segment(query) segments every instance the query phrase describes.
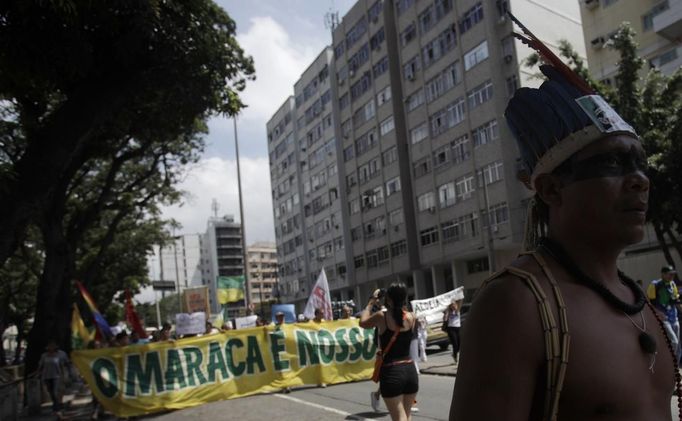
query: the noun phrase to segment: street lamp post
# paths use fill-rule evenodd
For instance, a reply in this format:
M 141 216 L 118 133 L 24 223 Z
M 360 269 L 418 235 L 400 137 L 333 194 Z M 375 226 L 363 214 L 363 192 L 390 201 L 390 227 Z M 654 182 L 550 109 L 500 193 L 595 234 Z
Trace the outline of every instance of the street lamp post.
M 245 227 L 244 212 L 242 190 L 241 184 L 240 163 L 236 115 L 233 118 L 235 145 L 237 173 L 238 189 L 241 230 L 242 247 L 243 257 L 243 271 L 245 286 L 245 307 L 248 308 L 251 301 L 248 271 L 248 256 L 246 248 L 245 233 Z

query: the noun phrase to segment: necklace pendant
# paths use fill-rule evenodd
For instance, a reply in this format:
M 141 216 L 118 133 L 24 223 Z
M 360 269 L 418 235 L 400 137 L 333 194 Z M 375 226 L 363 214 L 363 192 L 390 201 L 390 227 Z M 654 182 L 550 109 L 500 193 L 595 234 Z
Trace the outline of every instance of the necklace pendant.
M 640 346 L 645 353 L 650 354 L 655 354 L 657 350 L 657 346 L 655 338 L 651 335 L 646 332 L 641 332 L 638 337 Z

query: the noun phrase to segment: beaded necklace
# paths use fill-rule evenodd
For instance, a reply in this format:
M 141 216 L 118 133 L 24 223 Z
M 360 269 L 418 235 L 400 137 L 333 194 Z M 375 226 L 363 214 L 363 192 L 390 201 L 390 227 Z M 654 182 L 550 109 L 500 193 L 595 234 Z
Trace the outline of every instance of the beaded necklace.
M 675 382 L 675 389 L 673 394 L 677 396 L 679 415 L 679 420 L 682 421 L 682 378 L 674 349 L 666 331 L 663 321 L 656 312 L 654 307 L 634 281 L 619 270 L 618 275 L 621 281 L 631 289 L 636 298 L 635 304 L 625 303 L 609 291 L 603 284 L 592 279 L 582 272 L 560 245 L 546 237 L 540 240 L 540 247 L 550 255 L 560 264 L 575 278 L 599 294 L 610 304 L 624 312 L 626 315 L 641 312 L 646 304 L 654 316 L 664 337 L 673 362 Z M 649 349 L 655 353 L 656 349 L 655 339 L 644 331 L 639 336 L 640 345 L 645 352 L 650 353 Z M 649 338 L 642 338 L 645 334 Z

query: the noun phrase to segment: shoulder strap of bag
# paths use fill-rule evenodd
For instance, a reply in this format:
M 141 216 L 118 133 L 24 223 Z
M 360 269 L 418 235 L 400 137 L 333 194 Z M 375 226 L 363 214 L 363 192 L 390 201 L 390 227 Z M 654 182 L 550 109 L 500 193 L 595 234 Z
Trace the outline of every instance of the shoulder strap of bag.
M 570 344 L 570 337 L 567 320 L 566 307 L 557 282 L 541 255 L 534 252 L 520 254 L 528 255 L 535 260 L 551 286 L 552 292 L 558 309 L 559 323 L 557 322 L 549 300 L 543 289 L 534 274 L 512 266 L 506 267 L 485 280 L 479 291 L 483 289 L 487 284 L 505 274 L 510 274 L 524 281 L 534 296 L 537 302 L 544 333 L 547 368 L 547 385 L 542 420 L 557 421 L 558 405 L 567 367 Z
M 400 328 L 398 328 L 394 333 L 386 347 L 382 350 L 380 350 L 381 354 L 384 355 L 389 352 L 391 348 L 395 342 L 399 333 L 400 333 Z M 402 313 L 402 318 L 403 322 L 406 318 L 406 314 L 404 310 Z

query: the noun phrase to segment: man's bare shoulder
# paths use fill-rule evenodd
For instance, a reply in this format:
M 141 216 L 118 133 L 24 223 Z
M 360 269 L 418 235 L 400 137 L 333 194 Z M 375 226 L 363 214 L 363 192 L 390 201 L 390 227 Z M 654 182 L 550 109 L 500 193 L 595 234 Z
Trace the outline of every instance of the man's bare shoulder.
M 514 321 L 519 322 L 529 318 L 536 320 L 539 316 L 536 303 L 536 298 L 528 284 L 522 277 L 509 271 L 505 271 L 487 282 L 476 294 L 472 307 L 472 317 L 474 311 L 478 310 L 490 317 L 499 317 L 501 313 L 505 315 L 505 319 L 513 318 Z M 542 272 L 538 270 L 537 264 L 530 256 L 521 256 L 512 262 L 509 266 L 531 274 L 543 287 L 546 281 Z

